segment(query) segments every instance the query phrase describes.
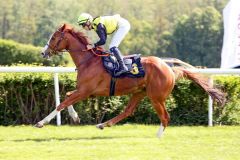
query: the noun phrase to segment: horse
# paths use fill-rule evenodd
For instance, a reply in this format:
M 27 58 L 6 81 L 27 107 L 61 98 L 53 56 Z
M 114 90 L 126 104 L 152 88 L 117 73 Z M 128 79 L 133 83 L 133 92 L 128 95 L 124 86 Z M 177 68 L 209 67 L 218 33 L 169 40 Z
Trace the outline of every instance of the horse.
M 160 58 L 153 56 L 149 56 L 145 57 L 141 57 L 141 63 L 145 72 L 145 77 L 133 78 L 125 77 L 116 79 L 115 96 L 127 95 L 131 94 L 130 99 L 124 111 L 115 117 L 105 122 L 96 125 L 97 128 L 102 129 L 105 127 L 110 127 L 127 117 L 132 115 L 137 106 L 144 97 L 148 97 L 150 100 L 152 105 L 156 111 L 161 123 L 157 134 L 160 138 L 171 119 L 165 107 L 165 101 L 173 90 L 176 80 L 184 77 L 191 80 L 197 84 L 215 100 L 221 104 L 225 103 L 225 94 L 221 91 L 211 85 L 205 77 L 197 73 L 194 73 L 180 67 L 170 67 Z M 77 72 L 77 81 L 76 90 L 67 93 L 65 100 L 58 105 L 49 115 L 39 122 L 34 126 L 41 128 L 57 115 L 57 113 L 66 108 L 67 108 L 71 116 L 75 122 L 79 122 L 79 118 L 72 105 L 77 102 L 84 100 L 90 97 L 103 96 L 109 96 L 111 76 L 104 68 L 101 58 L 95 54 L 93 50 L 86 47 L 91 44 L 91 42 L 84 32 L 75 31 L 73 27 L 68 24 L 64 24 L 52 34 L 42 52 L 43 57 L 50 57 L 64 50 L 68 51 L 72 59 L 76 66 Z

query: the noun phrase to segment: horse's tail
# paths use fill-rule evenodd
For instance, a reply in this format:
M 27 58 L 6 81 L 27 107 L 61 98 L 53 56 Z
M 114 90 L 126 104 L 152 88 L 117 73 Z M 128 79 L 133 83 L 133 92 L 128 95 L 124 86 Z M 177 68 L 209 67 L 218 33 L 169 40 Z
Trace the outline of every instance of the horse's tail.
M 226 100 L 226 94 L 221 91 L 213 86 L 209 81 L 209 79 L 197 73 L 194 73 L 183 68 L 178 67 L 174 67 L 172 68 L 175 74 L 175 79 L 177 80 L 182 78 L 186 78 L 191 80 L 197 84 L 199 86 L 211 96 L 213 100 L 217 100 L 216 101 L 221 104 L 219 105 L 224 105 Z

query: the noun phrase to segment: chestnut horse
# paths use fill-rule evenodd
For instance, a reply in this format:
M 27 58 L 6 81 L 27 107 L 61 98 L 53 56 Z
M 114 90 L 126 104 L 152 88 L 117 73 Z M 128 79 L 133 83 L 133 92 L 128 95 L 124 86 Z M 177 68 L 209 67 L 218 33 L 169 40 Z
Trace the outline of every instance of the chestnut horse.
M 145 76 L 141 78 L 120 78 L 116 80 L 115 93 L 116 96 L 130 94 L 132 95 L 125 110 L 117 116 L 103 123 L 97 125 L 98 128 L 102 129 L 105 127 L 109 127 L 113 125 L 132 114 L 141 100 L 146 96 L 149 98 L 159 117 L 161 122 L 160 128 L 157 135 L 160 137 L 167 126 L 169 122 L 170 118 L 165 106 L 165 102 L 174 87 L 176 79 L 183 77 L 190 79 L 195 82 L 209 94 L 212 98 L 217 100 L 219 103 L 223 103 L 225 98 L 223 93 L 217 89 L 214 88 L 209 84 L 207 79 L 195 73 L 193 73 L 181 68 L 170 68 L 164 61 L 157 57 L 151 56 L 147 57 L 142 57 L 141 62 L 145 71 Z M 52 112 L 45 118 L 36 124 L 35 126 L 41 128 L 45 124 L 55 117 L 57 113 L 66 108 L 68 108 L 70 114 L 76 123 L 79 121 L 78 115 L 73 108 L 72 104 L 90 97 L 97 96 L 109 96 L 110 84 L 111 76 L 104 69 L 101 57 L 95 55 L 93 50 L 87 49 L 87 45 L 91 44 L 88 38 L 84 33 L 74 31 L 70 25 L 65 24 L 53 33 L 44 49 L 43 49 L 42 53 L 44 57 L 49 57 L 56 54 L 60 51 L 67 50 L 70 54 L 77 69 L 77 83 L 76 90 L 67 93 L 67 98 Z

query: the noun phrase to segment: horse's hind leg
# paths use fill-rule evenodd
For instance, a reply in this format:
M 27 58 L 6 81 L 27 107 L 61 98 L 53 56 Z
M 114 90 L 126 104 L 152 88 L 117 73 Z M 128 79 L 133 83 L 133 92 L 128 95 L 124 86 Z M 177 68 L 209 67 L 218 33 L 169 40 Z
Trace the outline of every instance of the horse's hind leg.
M 157 134 L 158 137 L 160 138 L 163 134 L 164 130 L 167 126 L 170 120 L 169 114 L 168 113 L 165 107 L 165 99 L 164 101 L 156 100 L 151 99 L 151 101 L 161 121 L 160 129 L 159 130 Z
M 132 97 L 131 97 L 129 102 L 123 113 L 122 113 L 115 117 L 104 123 L 98 124 L 96 127 L 100 129 L 102 129 L 107 126 L 109 127 L 115 124 L 125 118 L 133 114 L 133 113 L 135 109 L 139 103 L 145 96 L 145 92 L 139 92 L 134 94 L 133 93 Z

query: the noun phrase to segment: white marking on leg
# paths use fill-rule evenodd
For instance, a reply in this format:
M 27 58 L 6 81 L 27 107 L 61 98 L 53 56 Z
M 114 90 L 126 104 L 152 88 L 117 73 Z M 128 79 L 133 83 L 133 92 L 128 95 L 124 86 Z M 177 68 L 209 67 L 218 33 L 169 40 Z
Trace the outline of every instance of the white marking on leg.
M 37 122 L 43 125 L 48 123 L 56 116 L 59 111 L 58 112 L 56 108 L 55 110 L 50 113 L 49 115 L 39 122 Z
M 162 122 L 158 131 L 157 136 L 158 138 L 162 138 L 160 137 L 162 136 L 164 132 L 164 128 L 162 124 Z
M 76 122 L 79 118 L 77 113 L 74 109 L 72 105 L 68 107 L 68 111 L 70 116 L 73 118 L 74 122 Z
M 46 46 L 42 49 L 42 53 L 45 53 L 47 51 L 48 47 L 48 45 L 44 45 Z

